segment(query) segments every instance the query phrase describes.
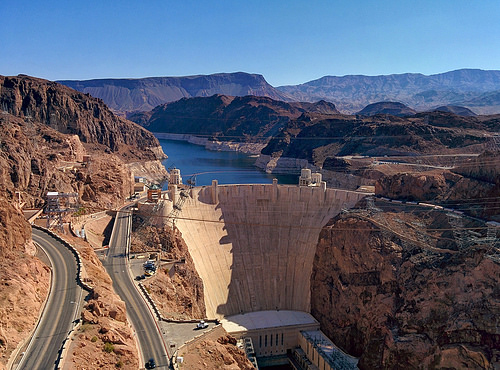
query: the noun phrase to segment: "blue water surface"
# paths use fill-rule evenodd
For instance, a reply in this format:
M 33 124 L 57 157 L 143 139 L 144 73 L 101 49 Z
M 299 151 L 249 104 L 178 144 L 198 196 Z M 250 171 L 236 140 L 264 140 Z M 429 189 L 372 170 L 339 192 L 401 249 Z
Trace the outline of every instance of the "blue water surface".
M 211 151 L 202 146 L 196 145 L 183 141 L 160 139 L 159 140 L 165 154 L 169 157 L 163 163 L 165 167 L 170 168 L 174 167 L 180 169 L 184 184 L 195 175 L 196 182 L 196 186 L 211 185 L 212 179 L 217 179 L 220 184 L 271 184 L 273 178 L 277 178 L 279 184 L 298 184 L 298 176 L 290 175 L 280 175 L 268 174 L 254 166 L 256 157 L 237 152 Z

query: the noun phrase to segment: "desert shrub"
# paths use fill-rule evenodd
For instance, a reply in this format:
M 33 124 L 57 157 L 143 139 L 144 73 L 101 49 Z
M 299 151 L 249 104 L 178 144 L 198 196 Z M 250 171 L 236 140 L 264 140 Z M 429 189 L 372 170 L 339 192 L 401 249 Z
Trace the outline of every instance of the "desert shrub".
M 107 342 L 106 342 L 104 346 L 104 351 L 108 353 L 110 353 L 114 351 L 114 347 L 113 343 Z

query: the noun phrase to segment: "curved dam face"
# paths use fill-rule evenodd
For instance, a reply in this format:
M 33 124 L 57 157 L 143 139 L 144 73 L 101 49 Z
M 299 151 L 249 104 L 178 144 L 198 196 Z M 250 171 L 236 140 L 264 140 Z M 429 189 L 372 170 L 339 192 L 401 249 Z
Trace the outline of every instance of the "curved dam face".
M 316 246 L 321 228 L 343 208 L 350 208 L 367 194 L 351 191 L 313 187 L 284 186 L 275 184 L 269 185 L 229 185 L 219 186 L 215 184 L 209 187 L 191 189 L 191 197 L 186 198 L 176 224 L 188 246 L 196 268 L 204 283 L 207 316 L 219 318 L 252 311 L 277 310 L 310 311 L 310 279 Z

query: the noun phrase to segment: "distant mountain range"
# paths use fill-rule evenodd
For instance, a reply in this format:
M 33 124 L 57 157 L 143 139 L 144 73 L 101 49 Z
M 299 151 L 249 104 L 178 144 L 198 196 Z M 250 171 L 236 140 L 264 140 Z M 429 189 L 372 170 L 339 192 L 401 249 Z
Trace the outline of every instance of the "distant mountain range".
M 101 99 L 115 112 L 149 111 L 159 105 L 191 97 L 207 97 L 217 94 L 233 96 L 244 96 L 248 95 L 263 96 L 283 101 L 294 100 L 268 84 L 262 75 L 238 72 L 236 73 L 223 73 L 208 75 L 200 75 L 181 77 L 156 77 L 133 79 L 101 79 L 78 81 L 72 80 L 56 81 L 62 84 Z
M 300 101 L 316 101 L 321 99 L 332 102 L 343 112 L 353 113 L 359 111 L 369 104 L 384 101 L 400 102 L 418 111 L 429 110 L 444 105 L 455 105 L 464 106 L 478 113 L 487 114 L 500 112 L 500 71 L 488 71 L 476 69 L 462 69 L 449 72 L 427 76 L 422 74 L 411 73 L 374 76 L 350 75 L 341 77 L 327 76 L 299 85 L 277 87 L 278 90 Z
M 500 71 L 488 71 L 476 69 L 463 69 L 439 74 L 427 75 L 412 73 L 374 76 L 352 75 L 339 77 L 335 76 L 327 76 L 300 85 L 273 87 L 260 75 L 240 72 L 180 77 L 157 77 L 134 79 L 101 79 L 78 81 L 67 80 L 58 82 L 80 91 L 102 99 L 113 111 L 121 113 L 139 111 L 149 111 L 159 105 L 188 97 L 206 97 L 216 94 L 222 94 L 230 96 L 244 96 L 248 95 L 263 96 L 282 101 L 316 102 L 322 100 L 334 103 L 337 108 L 344 113 L 354 113 L 360 111 L 367 105 L 385 101 L 400 102 L 417 111 L 431 110 L 441 106 L 451 105 L 465 107 L 479 114 L 491 114 L 500 112 Z

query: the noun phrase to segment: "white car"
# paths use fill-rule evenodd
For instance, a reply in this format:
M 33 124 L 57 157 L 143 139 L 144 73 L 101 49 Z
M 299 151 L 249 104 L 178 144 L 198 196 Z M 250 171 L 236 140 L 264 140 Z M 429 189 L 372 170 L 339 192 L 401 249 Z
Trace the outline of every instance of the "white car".
M 197 325 L 195 329 L 199 330 L 200 329 L 204 329 L 208 327 L 208 324 L 203 320 L 201 320 Z

